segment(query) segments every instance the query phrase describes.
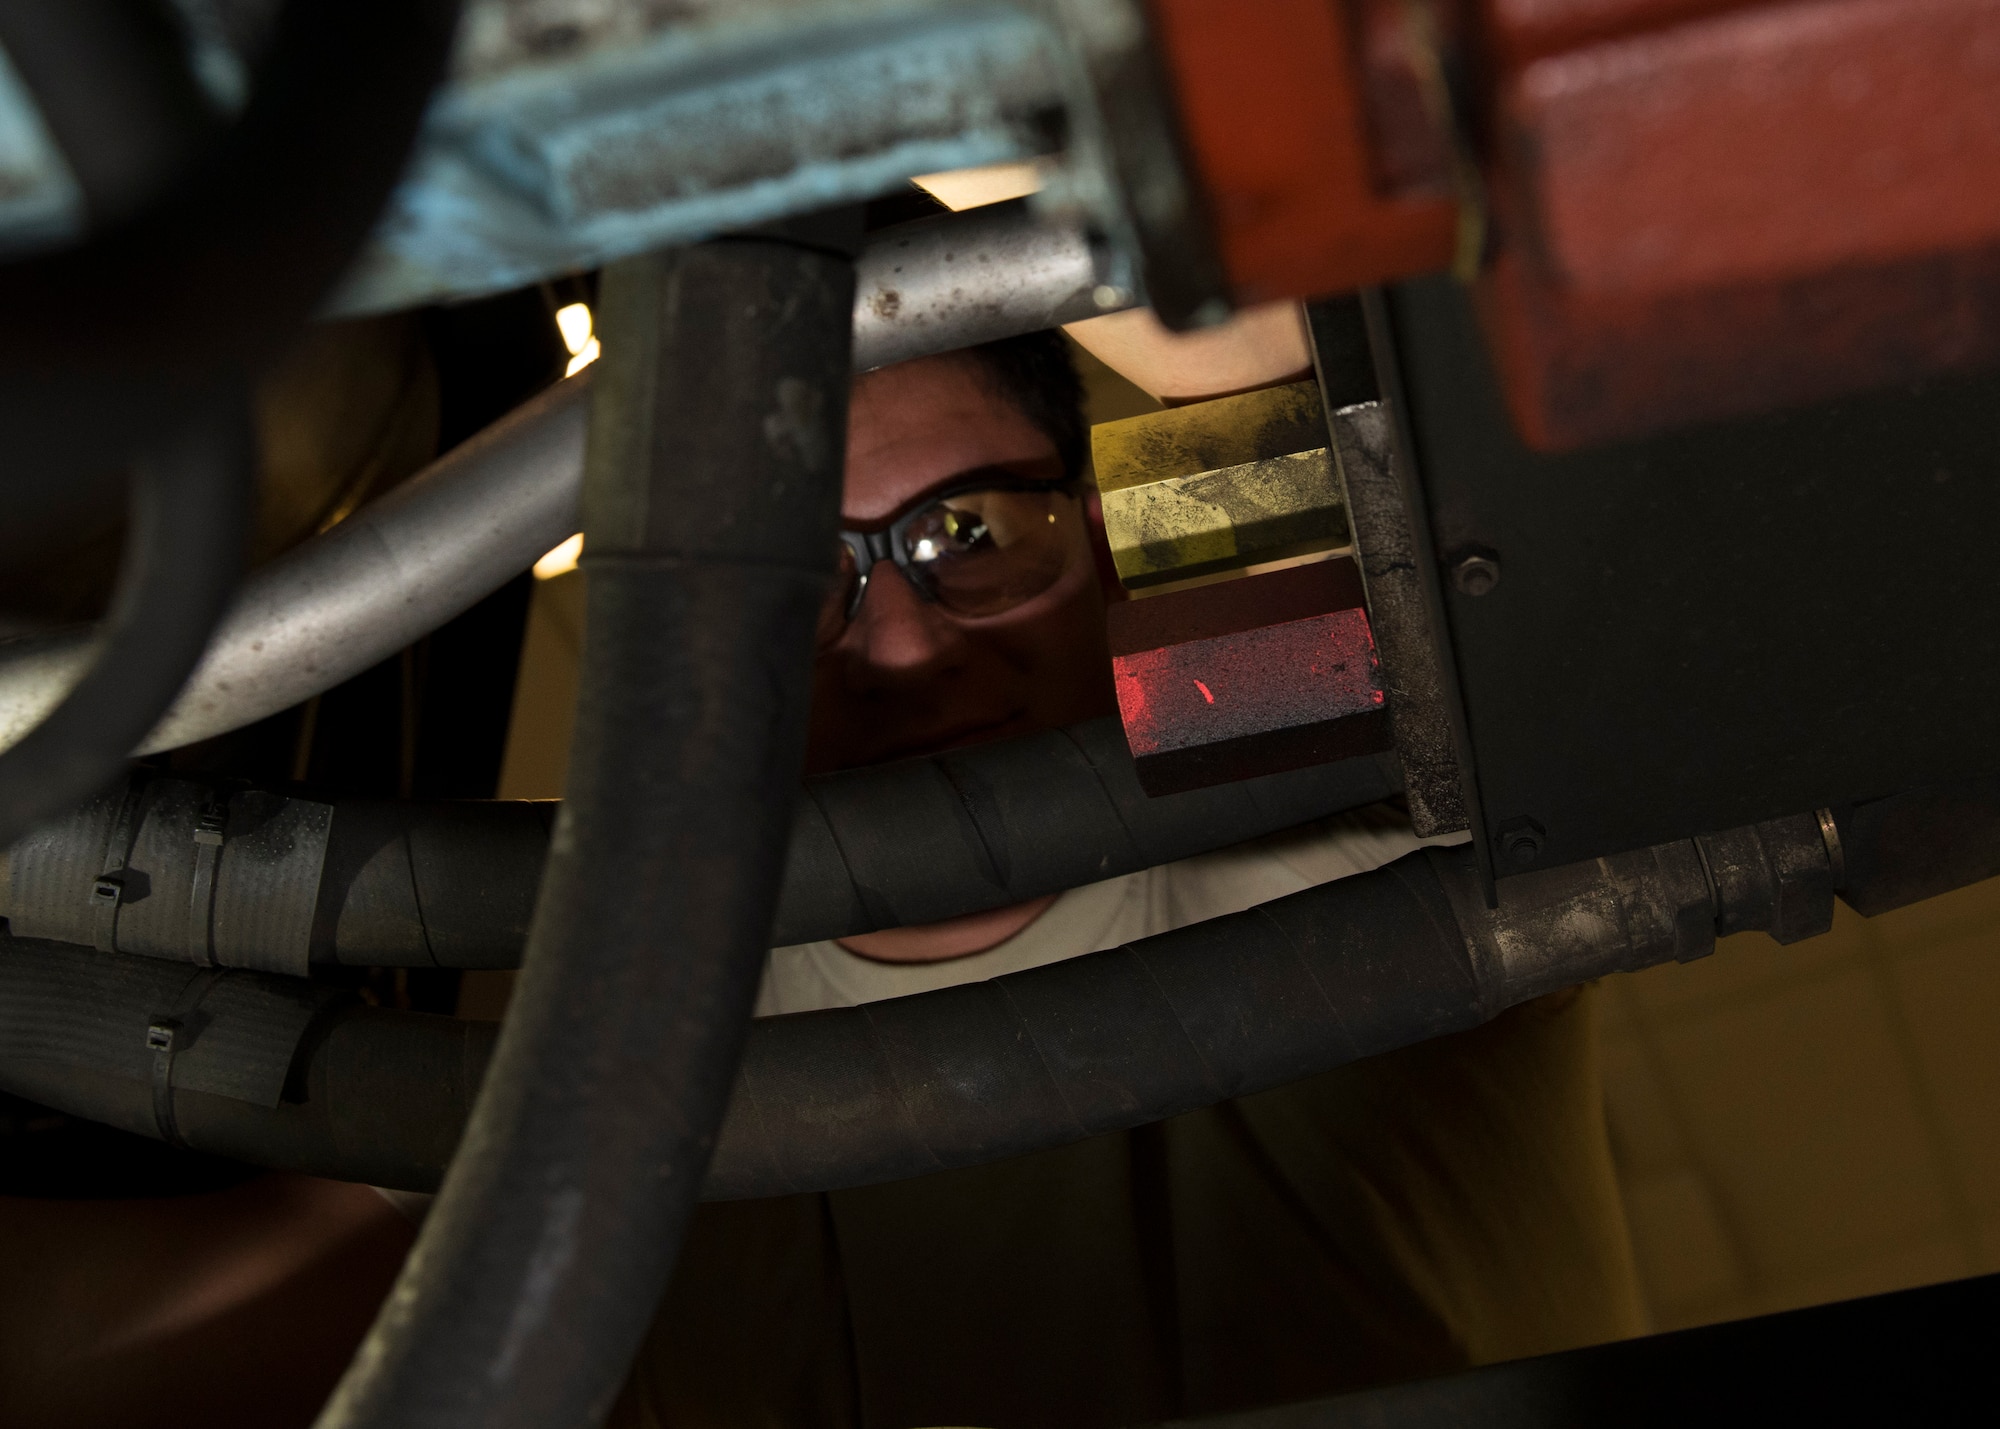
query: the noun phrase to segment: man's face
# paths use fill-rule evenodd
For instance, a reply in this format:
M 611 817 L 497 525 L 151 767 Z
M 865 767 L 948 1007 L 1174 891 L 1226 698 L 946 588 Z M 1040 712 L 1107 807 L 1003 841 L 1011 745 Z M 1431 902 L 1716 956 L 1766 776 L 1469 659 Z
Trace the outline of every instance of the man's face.
M 1004 613 L 973 618 L 925 601 L 892 562 L 876 564 L 856 616 L 816 659 L 807 772 L 853 767 L 1070 723 L 1115 709 L 1104 636 L 1102 604 L 1079 500 L 1064 497 L 1053 503 L 1070 558 L 1052 586 Z M 878 530 L 918 502 L 991 468 L 1058 473 L 1058 457 L 1052 442 L 993 387 L 970 359 L 946 355 L 903 364 L 858 378 L 850 404 L 843 523 L 858 530 Z

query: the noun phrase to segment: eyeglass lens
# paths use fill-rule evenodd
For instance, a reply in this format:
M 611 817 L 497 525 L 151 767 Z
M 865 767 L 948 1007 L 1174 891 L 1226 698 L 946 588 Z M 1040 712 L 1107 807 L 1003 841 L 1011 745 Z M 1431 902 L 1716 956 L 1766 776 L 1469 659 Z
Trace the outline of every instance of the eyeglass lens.
M 902 549 L 911 575 L 945 610 L 967 617 L 995 616 L 1032 599 L 1050 588 L 1066 569 L 1074 547 L 1070 523 L 1076 519 L 1077 498 L 1065 491 L 984 489 L 957 493 L 918 510 L 903 524 Z M 852 550 L 842 542 L 838 577 L 823 609 L 820 625 L 822 641 L 839 638 L 860 576 Z M 879 566 L 870 579 L 884 578 L 890 573 Z

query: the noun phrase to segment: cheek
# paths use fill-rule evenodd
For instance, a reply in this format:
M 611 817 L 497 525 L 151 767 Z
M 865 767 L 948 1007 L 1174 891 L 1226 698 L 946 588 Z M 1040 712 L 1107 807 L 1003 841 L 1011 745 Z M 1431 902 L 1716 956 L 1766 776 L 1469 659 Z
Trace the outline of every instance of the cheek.
M 1053 588 L 1010 614 L 963 627 L 972 643 L 997 655 L 1022 674 L 1087 679 L 1098 673 L 1108 682 L 1109 657 L 1105 641 L 1103 603 L 1095 572 L 1087 556 L 1079 556 Z

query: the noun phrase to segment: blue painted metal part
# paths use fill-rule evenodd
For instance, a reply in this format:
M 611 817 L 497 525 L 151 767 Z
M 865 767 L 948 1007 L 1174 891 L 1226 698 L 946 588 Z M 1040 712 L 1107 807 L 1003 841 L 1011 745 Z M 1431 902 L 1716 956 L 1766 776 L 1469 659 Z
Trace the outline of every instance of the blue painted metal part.
M 0 51 L 0 257 L 10 257 L 75 240 L 81 236 L 86 222 L 83 195 L 65 158 L 46 127 L 35 101 L 4 53 Z
M 330 306 L 337 315 L 381 311 L 510 288 L 653 248 L 895 191 L 914 174 L 1028 157 L 1050 147 L 1067 67 L 1049 27 L 1032 13 L 1000 4 L 767 0 L 682 8 L 702 13 L 640 33 L 576 34 L 564 55 L 537 61 L 520 44 L 523 13 L 552 8 L 529 0 L 486 0 L 468 12 L 456 77 L 432 107 L 418 155 L 365 254 Z
M 1068 163 L 1056 175 L 1049 213 L 1120 237 L 1116 201 L 1092 161 L 1096 152 L 1071 20 L 1055 18 L 1079 7 L 1101 25 L 1130 7 L 1126 0 L 468 0 L 450 81 L 433 102 L 410 167 L 369 245 L 326 308 L 329 317 L 378 312 L 502 291 L 647 250 L 893 192 L 915 175 L 1031 157 L 1068 145 Z M 87 221 L 80 192 L 27 91 L 0 53 L 0 258 L 81 238 Z M 238 59 L 223 28 L 197 25 L 196 65 Z M 1106 256 L 1111 282 L 1136 289 L 1125 247 L 1114 241 Z M 204 16 L 210 0 L 174 0 Z

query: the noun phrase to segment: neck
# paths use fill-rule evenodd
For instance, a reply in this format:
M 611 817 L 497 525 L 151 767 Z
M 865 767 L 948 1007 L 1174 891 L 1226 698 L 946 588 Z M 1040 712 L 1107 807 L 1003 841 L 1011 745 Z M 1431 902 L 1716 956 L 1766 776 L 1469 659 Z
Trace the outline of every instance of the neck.
M 1018 934 L 1050 907 L 1057 895 L 1048 895 L 1028 902 L 930 924 L 884 930 L 838 939 L 840 946 L 860 956 L 889 963 L 926 963 L 943 961 L 987 951 Z

